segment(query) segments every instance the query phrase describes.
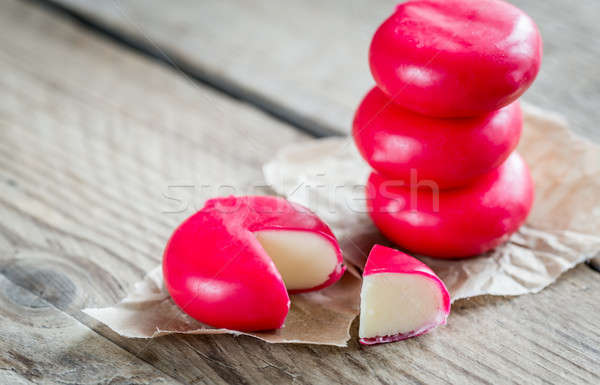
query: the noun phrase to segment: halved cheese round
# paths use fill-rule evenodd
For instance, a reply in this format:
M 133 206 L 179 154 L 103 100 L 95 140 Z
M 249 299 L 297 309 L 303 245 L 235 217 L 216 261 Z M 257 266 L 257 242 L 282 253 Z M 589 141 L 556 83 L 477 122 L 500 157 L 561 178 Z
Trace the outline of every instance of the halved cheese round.
M 292 293 L 316 290 L 330 285 L 339 280 L 345 269 L 342 262 L 342 255 L 336 240 L 328 226 L 306 208 L 277 197 L 265 196 L 245 196 L 212 199 L 206 202 L 204 207 L 181 224 L 172 235 L 166 247 L 163 258 L 163 272 L 166 287 L 174 301 L 183 311 L 199 321 L 214 327 L 245 331 L 276 329 L 282 326 L 289 309 L 290 302 L 288 292 Z

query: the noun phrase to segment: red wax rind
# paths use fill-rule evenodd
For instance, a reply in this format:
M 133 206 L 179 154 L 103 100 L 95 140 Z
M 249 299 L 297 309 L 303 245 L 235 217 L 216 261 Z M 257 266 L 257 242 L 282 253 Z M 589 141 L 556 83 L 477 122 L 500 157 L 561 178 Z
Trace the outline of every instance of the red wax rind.
M 432 118 L 412 112 L 390 102 L 386 95 L 377 88 L 373 88 L 364 98 L 355 115 L 353 127 L 353 135 L 356 145 L 364 159 L 377 171 L 385 176 L 410 183 L 412 174 L 413 180 L 426 180 L 433 181 L 442 189 L 466 185 L 501 164 L 517 146 L 522 131 L 522 113 L 518 100 L 499 110 L 477 117 L 446 119 Z
M 542 41 L 537 27 L 530 17 L 511 4 L 497 0 L 414 0 L 400 4 L 392 15 L 378 28 L 371 43 L 369 57 L 371 71 L 378 86 L 396 103 L 406 108 L 426 115 L 438 117 L 467 117 L 489 112 L 507 105 L 517 99 L 533 82 L 539 70 L 542 56 Z
M 434 186 L 424 184 L 405 188 L 403 184 L 373 172 L 367 183 L 367 204 L 369 213 L 373 221 L 383 234 L 403 248 L 412 252 L 438 258 L 458 258 L 478 255 L 490 250 L 507 240 L 524 222 L 532 206 L 534 195 L 534 185 L 527 165 L 517 153 L 513 153 L 503 164 L 466 187 L 449 190 L 436 191 Z
M 214 327 L 243 331 L 255 331 L 281 328 L 289 309 L 290 300 L 282 279 L 274 264 L 253 233 L 262 230 L 290 230 L 317 233 L 332 244 L 336 251 L 338 264 L 326 282 L 317 287 L 304 289 L 297 292 L 315 290 L 335 283 L 346 270 L 342 263 L 342 255 L 334 235 L 326 224 L 306 208 L 277 197 L 267 196 L 248 196 L 210 199 L 201 210 L 187 219 L 175 230 L 166 247 L 163 258 L 163 272 L 166 287 L 175 303 L 186 313 L 199 321 Z

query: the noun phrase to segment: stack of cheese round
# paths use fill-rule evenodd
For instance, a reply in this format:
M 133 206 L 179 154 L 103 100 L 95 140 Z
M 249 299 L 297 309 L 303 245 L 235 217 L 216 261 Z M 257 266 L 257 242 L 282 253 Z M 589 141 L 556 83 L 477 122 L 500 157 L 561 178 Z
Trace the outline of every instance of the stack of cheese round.
M 377 85 L 366 96 L 356 112 L 352 134 L 360 152 L 374 170 L 367 183 L 367 201 L 372 219 L 385 235 L 407 250 L 440 258 L 456 258 L 477 255 L 492 249 L 507 239 L 525 220 L 532 206 L 534 190 L 529 170 L 521 157 L 514 151 L 522 131 L 522 115 L 518 98 L 531 85 L 539 70 L 542 53 L 541 37 L 533 20 L 516 7 L 499 0 L 414 0 L 400 4 L 374 35 L 370 48 L 370 68 Z

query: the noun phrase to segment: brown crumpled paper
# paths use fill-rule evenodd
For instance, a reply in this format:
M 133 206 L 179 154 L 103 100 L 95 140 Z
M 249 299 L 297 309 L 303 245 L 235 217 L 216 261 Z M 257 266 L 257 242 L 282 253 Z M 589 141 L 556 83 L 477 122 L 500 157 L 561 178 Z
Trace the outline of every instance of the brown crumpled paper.
M 359 309 L 360 275 L 351 265 L 340 281 L 331 287 L 316 292 L 291 295 L 291 307 L 283 328 L 274 331 L 246 333 L 227 329 L 217 329 L 201 323 L 183 313 L 171 299 L 163 284 L 162 267 L 158 266 L 147 274 L 144 280 L 136 283 L 132 292 L 120 302 L 112 307 L 83 309 L 83 312 L 95 318 L 108 326 L 122 336 L 136 338 L 152 338 L 174 333 L 191 334 L 220 334 L 249 335 L 273 343 L 308 343 L 341 346 L 345 346 L 350 337 L 349 328 Z
M 192 319 L 178 309 L 164 288 L 160 266 L 151 271 L 144 280 L 136 284 L 133 292 L 115 306 L 98 309 L 83 309 L 86 313 L 104 323 L 123 336 L 149 338 L 172 333 L 203 334 L 245 334 L 273 343 L 309 343 L 344 346 L 350 337 L 349 328 L 359 309 L 360 278 L 354 266 L 361 267 L 373 243 L 389 244 L 373 226 L 366 213 L 363 189 L 369 170 L 358 154 L 350 138 L 327 138 L 285 148 L 264 167 L 265 180 L 279 193 L 291 200 L 308 206 L 329 223 L 341 243 L 349 270 L 341 281 L 331 287 L 318 292 L 295 295 L 284 328 L 272 332 L 247 333 L 211 328 Z M 578 137 L 569 131 L 563 119 L 531 106 L 524 106 L 525 127 L 518 150 L 529 164 L 536 186 L 536 201 L 527 222 L 506 244 L 481 257 L 455 261 L 447 261 L 421 257 L 447 285 L 453 300 L 480 295 L 516 295 L 538 292 L 556 280 L 560 274 L 600 252 L 600 146 Z

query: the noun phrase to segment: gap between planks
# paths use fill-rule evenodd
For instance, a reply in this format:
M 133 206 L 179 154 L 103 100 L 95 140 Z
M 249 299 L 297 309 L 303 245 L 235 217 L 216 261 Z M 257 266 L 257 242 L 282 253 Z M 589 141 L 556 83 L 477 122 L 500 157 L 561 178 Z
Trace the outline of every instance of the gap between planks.
M 94 18 L 51 0 L 23 0 L 33 4 L 39 6 L 56 14 L 70 19 L 84 28 L 105 38 L 110 41 L 164 65 L 178 74 L 202 85 L 206 86 L 232 98 L 246 103 L 274 118 L 285 123 L 302 132 L 317 138 L 345 135 L 335 129 L 301 114 L 258 92 L 251 90 L 224 77 L 209 71 L 201 66 L 191 64 L 187 61 L 169 50 L 156 44 L 148 37 L 141 33 L 141 37 L 111 29 Z

